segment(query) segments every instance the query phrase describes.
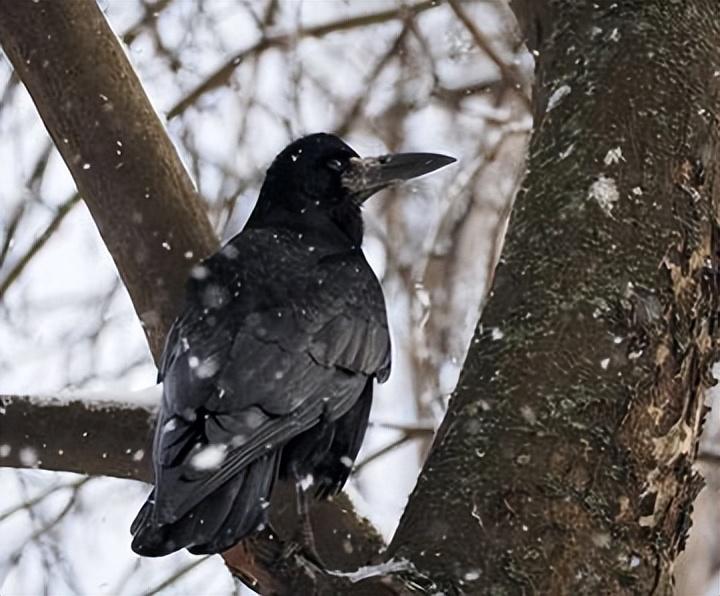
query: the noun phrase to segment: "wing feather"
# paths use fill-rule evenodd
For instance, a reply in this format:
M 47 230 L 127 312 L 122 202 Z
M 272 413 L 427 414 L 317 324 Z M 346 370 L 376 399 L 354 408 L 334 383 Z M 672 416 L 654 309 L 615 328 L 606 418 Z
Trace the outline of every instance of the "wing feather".
M 173 523 L 251 463 L 316 425 L 323 415 L 335 420 L 352 408 L 372 375 L 384 380 L 390 368 L 390 342 L 381 287 L 359 251 L 335 257 L 310 260 L 305 248 L 295 254 L 290 248 L 282 267 L 273 262 L 273 269 L 259 270 L 264 255 L 252 253 L 259 238 L 244 238 L 242 234 L 232 241 L 249 243 L 235 249 L 247 259 L 230 263 L 227 250 L 202 263 L 203 275 L 190 280 L 186 309 L 171 328 L 159 370 L 164 383 L 162 411 L 154 439 L 156 483 L 154 517 L 157 523 Z M 198 453 L 210 446 L 222 448 L 223 458 L 209 470 L 195 465 Z

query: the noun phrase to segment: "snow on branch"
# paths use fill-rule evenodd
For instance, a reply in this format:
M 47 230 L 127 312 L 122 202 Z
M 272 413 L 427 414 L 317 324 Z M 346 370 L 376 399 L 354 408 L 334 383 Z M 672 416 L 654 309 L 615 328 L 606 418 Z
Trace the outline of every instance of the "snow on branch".
M 149 451 L 153 414 L 159 399 L 159 386 L 143 391 L 125 394 L 59 395 L 48 396 L 16 395 L 0 395 L 0 466 L 74 472 L 91 475 L 103 475 L 146 480 L 150 480 L 150 462 Z

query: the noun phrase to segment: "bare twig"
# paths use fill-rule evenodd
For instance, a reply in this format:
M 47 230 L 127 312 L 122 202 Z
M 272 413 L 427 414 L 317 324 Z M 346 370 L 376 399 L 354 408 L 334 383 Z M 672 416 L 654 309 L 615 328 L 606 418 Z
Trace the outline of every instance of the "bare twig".
M 246 59 L 262 52 L 269 48 L 280 46 L 302 39 L 310 37 L 320 38 L 334 32 L 344 31 L 356 28 L 374 25 L 402 17 L 407 14 L 417 14 L 438 6 L 437 0 L 425 0 L 409 6 L 386 10 L 328 22 L 323 24 L 311 26 L 294 32 L 272 35 L 264 37 L 248 48 L 237 53 L 210 75 L 170 109 L 167 115 L 168 120 L 180 115 L 203 95 L 225 84 L 230 78 L 237 67 Z
M 156 21 L 162 11 L 163 11 L 171 4 L 173 0 L 158 0 L 153 3 L 144 2 L 144 12 L 138 21 L 128 28 L 122 36 L 123 42 L 127 45 L 131 45 L 142 32 L 146 28 Z
M 402 436 L 372 453 L 356 464 L 353 468 L 353 473 L 356 474 L 365 467 L 374 461 L 407 442 L 413 438 L 410 434 L 404 433 Z
M 27 209 L 28 205 L 28 201 L 23 201 L 19 205 L 11 217 L 5 232 L 5 238 L 2 248 L 0 248 L 0 266 L 1 268 L 9 252 L 13 245 L 13 239 L 21 220 Z M 32 194 L 38 194 L 38 190 L 49 162 L 49 158 L 53 148 L 52 142 L 48 141 L 45 147 L 38 157 L 35 165 L 27 181 L 26 185 Z
M 716 466 L 720 466 L 720 453 L 716 453 L 708 451 L 704 451 L 699 453 L 696 459 L 697 462 L 711 465 Z
M 23 256 L 19 258 L 15 264 L 0 282 L 0 298 L 2 298 L 8 289 L 16 279 L 20 276 L 32 259 L 45 245 L 59 227 L 65 218 L 75 205 L 79 202 L 80 198 L 79 193 L 74 193 L 70 198 L 65 201 L 58 207 L 56 212 L 52 219 L 45 229 L 35 240 Z
M 24 545 L 32 542 L 36 540 L 46 533 L 53 529 L 72 509 L 75 504 L 77 498 L 78 492 L 92 478 L 86 477 L 78 479 L 74 484 L 72 494 L 63 508 L 51 521 L 38 528 L 24 541 L 23 545 L 17 548 L 11 557 L 12 560 L 17 560 L 23 551 Z
M 395 40 L 377 62 L 373 69 L 364 81 L 364 87 L 369 88 L 375 81 L 386 67 L 397 54 L 405 40 L 410 28 L 406 22 Z M 335 129 L 335 134 L 341 137 L 346 135 L 360 114 L 363 107 L 368 101 L 368 94 L 359 94 L 338 125 Z
M 30 498 L 21 502 L 15 506 L 5 511 L 0 514 L 0 523 L 20 511 L 32 508 L 43 501 L 48 497 L 60 491 L 67 489 L 73 489 L 77 487 L 79 482 L 77 479 L 72 482 L 63 484 L 55 484 L 49 487 L 45 490 Z
M 447 0 L 453 11 L 467 29 L 476 44 L 491 60 L 498 68 L 509 87 L 515 90 L 529 111 L 531 108 L 530 100 L 523 88 L 525 82 L 516 70 L 502 59 L 485 37 L 467 13 L 459 0 Z
M 9 218 L 9 220 L 4 231 L 5 236 L 1 247 L 0 248 L 0 268 L 4 264 L 5 260 L 13 245 L 14 237 L 20 223 L 25 213 L 27 206 L 27 202 L 22 202 L 15 208 Z
M 435 431 L 434 425 L 431 423 L 425 423 L 419 422 L 415 424 L 404 424 L 382 421 L 374 421 L 369 423 L 371 427 L 388 429 L 400 431 L 411 437 L 418 437 L 422 436 L 433 435 Z
M 188 573 L 211 558 L 211 555 L 207 555 L 193 561 L 180 569 L 165 580 L 144 593 L 144 596 L 153 596 L 176 582 L 180 578 Z

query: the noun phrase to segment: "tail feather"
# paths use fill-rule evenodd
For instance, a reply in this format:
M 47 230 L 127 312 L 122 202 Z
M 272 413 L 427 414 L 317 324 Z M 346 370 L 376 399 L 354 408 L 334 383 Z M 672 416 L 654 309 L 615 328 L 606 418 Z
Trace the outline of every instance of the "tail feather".
M 334 434 L 331 445 L 321 460 L 315 466 L 314 474 L 316 497 L 322 499 L 335 495 L 341 490 L 350 474 L 355 460 L 359 451 L 367 428 L 372 401 L 373 380 L 369 379 L 358 400 L 349 411 L 335 422 Z
M 170 523 L 158 524 L 154 512 L 153 491 L 130 527 L 133 534 L 132 550 L 144 556 L 163 556 L 184 548 L 195 554 L 218 553 L 231 547 L 256 530 L 261 525 L 267 523 L 267 505 L 276 475 L 278 454 L 274 453 L 259 459 L 229 480 L 179 519 Z

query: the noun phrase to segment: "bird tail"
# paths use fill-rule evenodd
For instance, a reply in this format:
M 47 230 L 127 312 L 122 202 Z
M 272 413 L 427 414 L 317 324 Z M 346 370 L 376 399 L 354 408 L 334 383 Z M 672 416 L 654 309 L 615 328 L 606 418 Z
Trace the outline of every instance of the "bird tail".
M 279 454 L 275 452 L 254 461 L 178 519 L 169 523 L 158 523 L 155 512 L 154 489 L 130 526 L 133 535 L 132 550 L 142 556 L 163 556 L 184 548 L 195 554 L 214 554 L 226 550 L 267 524 L 267 511 L 271 490 L 277 474 Z

